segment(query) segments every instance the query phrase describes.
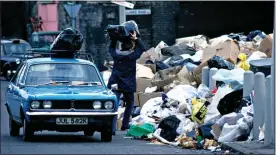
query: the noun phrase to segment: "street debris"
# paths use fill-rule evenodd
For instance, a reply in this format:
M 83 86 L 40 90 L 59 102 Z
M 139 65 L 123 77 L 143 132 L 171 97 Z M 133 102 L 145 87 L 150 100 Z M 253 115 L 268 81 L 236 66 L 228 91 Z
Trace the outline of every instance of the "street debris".
M 180 147 L 186 149 L 201 149 L 208 150 L 212 152 L 218 152 L 222 151 L 220 143 L 225 142 L 243 141 L 252 140 L 253 118 L 252 96 L 248 97 L 243 97 L 243 76 L 245 71 L 251 70 L 251 65 L 255 65 L 254 61 L 259 60 L 266 61 L 271 57 L 272 47 L 271 41 L 272 35 L 267 35 L 257 30 L 250 32 L 248 36 L 236 34 L 223 35 L 208 41 L 206 36 L 202 35 L 176 39 L 176 45 L 169 46 L 162 41 L 154 48 L 152 48 L 137 61 L 137 75 L 136 79 L 137 89 L 135 93 L 135 106 L 140 108 L 139 115 L 132 118 L 127 136 L 148 140 L 153 144 L 157 145 L 164 144 Z M 215 80 L 216 82 L 214 87 L 207 86 L 202 83 L 202 67 L 215 68 L 219 70 L 208 80 Z M 106 73 L 112 71 L 104 71 L 105 81 L 110 74 Z M 264 130 L 261 129 L 260 140 L 264 138 Z M 223 154 L 230 154 L 229 149 Z

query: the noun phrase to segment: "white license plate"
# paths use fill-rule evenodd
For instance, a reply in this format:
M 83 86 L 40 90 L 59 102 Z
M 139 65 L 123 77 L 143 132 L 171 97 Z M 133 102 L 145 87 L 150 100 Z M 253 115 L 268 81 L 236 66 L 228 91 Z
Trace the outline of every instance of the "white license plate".
M 65 117 L 67 118 L 57 118 L 56 120 L 56 124 L 59 125 L 87 125 L 88 123 L 88 118 L 69 118 Z

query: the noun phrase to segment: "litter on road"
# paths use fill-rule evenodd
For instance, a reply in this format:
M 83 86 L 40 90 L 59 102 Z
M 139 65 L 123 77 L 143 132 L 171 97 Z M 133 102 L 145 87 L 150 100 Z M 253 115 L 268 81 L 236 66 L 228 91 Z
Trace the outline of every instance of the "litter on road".
M 157 145 L 164 144 L 181 147 L 187 149 L 203 149 L 213 151 L 211 152 L 221 151 L 220 144 L 224 142 L 251 141 L 252 135 L 254 112 L 253 108 L 254 100 L 254 88 L 249 95 L 244 96 L 243 86 L 244 84 L 244 74 L 246 71 L 263 72 L 266 76 L 270 74 L 272 45 L 272 34 L 267 35 L 263 32 L 257 30 L 251 32 L 247 35 L 235 34 L 224 35 L 208 40 L 206 36 L 200 35 L 176 39 L 176 43 L 170 46 L 162 41 L 155 48 L 153 47 L 141 56 L 137 63 L 137 74 L 136 79 L 137 89 L 135 93 L 135 114 L 130 122 L 131 126 L 126 135 L 128 138 L 143 139 Z M 261 126 L 259 139 L 254 140 L 263 141 L 265 135 L 263 126 Z M 109 71 L 103 73 L 105 81 L 110 76 Z M 206 74 L 209 78 L 206 83 L 202 78 Z M 209 73 L 203 72 L 204 68 L 209 68 Z M 122 118 L 118 118 L 118 122 L 122 121 Z M 119 110 L 120 114 L 124 110 Z M 116 127 L 120 130 L 120 125 Z

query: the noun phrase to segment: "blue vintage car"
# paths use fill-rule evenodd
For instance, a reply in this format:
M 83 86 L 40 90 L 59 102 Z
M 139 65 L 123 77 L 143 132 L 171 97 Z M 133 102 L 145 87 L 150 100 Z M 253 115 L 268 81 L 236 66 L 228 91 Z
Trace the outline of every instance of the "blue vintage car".
M 21 64 L 16 73 L 11 80 L 6 92 L 6 105 L 10 118 L 9 120 L 10 136 L 18 136 L 20 128 L 23 127 L 23 139 L 26 141 L 32 141 L 35 131 L 50 130 L 64 132 L 74 132 L 83 131 L 86 136 L 92 136 L 95 131 L 101 132 L 101 141 L 108 142 L 112 141 L 112 121 L 114 117 L 117 117 L 117 103 L 116 96 L 106 86 L 99 71 L 93 63 L 87 60 L 72 58 L 33 58 L 25 61 Z

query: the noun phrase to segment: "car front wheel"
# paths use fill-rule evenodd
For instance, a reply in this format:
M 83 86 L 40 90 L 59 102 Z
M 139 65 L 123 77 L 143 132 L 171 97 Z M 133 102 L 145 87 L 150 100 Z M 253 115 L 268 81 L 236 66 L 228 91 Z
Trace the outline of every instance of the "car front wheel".
M 10 136 L 18 136 L 20 131 L 20 126 L 13 120 L 11 116 L 9 116 L 9 128 Z
M 112 128 L 109 127 L 109 128 L 102 129 L 104 130 L 101 132 L 101 140 L 104 142 L 111 142 L 112 140 Z
M 31 141 L 34 135 L 34 132 L 32 128 L 30 123 L 28 123 L 24 118 L 23 125 L 23 140 L 26 141 Z

